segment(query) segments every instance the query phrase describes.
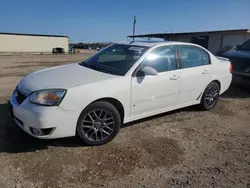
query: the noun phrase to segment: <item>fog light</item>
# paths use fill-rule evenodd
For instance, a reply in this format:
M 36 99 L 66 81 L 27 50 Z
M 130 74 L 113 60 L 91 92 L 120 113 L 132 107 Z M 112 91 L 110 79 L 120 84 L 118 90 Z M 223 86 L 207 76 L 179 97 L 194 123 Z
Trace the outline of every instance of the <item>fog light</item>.
M 33 128 L 33 131 L 32 131 L 34 135 L 38 136 L 42 136 L 44 134 L 42 130 L 43 129 L 39 129 Z
M 42 129 L 34 128 L 31 127 L 30 129 L 31 133 L 35 135 L 36 136 L 44 136 L 50 134 L 53 128 Z

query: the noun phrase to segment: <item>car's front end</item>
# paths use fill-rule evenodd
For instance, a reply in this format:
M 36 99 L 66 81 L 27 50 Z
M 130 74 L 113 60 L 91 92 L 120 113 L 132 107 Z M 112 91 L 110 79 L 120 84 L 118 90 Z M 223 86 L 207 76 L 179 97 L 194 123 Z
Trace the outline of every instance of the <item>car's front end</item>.
M 126 77 L 125 74 L 144 53 L 149 48 L 127 45 L 113 45 L 103 51 L 99 52 L 83 62 L 60 66 L 47 69 L 31 73 L 25 76 L 16 87 L 10 99 L 11 109 L 16 124 L 27 133 L 37 138 L 48 139 L 68 137 L 76 135 L 76 128 L 80 115 L 86 107 L 95 101 L 105 98 L 117 100 L 124 105 L 124 117 L 129 114 L 128 109 L 130 109 L 129 96 L 130 98 L 130 85 L 131 77 Z M 110 52 L 106 55 L 102 55 L 105 51 Z M 126 52 L 125 57 L 121 50 Z M 121 63 L 120 66 L 117 62 Z
M 51 68 L 44 70 L 38 71 L 27 75 L 23 78 L 14 90 L 10 100 L 11 112 L 16 123 L 19 127 L 29 134 L 37 138 L 44 139 L 51 139 L 75 136 L 76 132 L 76 125 L 80 114 L 87 105 L 93 101 L 104 96 L 111 96 L 105 93 L 110 93 L 114 90 L 103 90 L 102 87 L 106 88 L 110 83 L 117 82 L 124 77 L 103 73 L 83 66 L 77 63 Z
M 23 91 L 18 85 L 12 95 L 10 101 L 11 108 L 14 120 L 19 127 L 29 134 L 35 137 L 43 139 L 47 139 L 64 137 L 73 136 L 75 135 L 75 129 L 70 126 L 72 124 L 76 124 L 77 119 L 74 111 L 65 110 L 58 105 L 60 101 L 66 95 L 66 89 L 63 93 L 57 94 L 57 90 L 47 90 L 35 92 L 28 94 Z
M 45 139 L 57 138 L 75 136 L 75 131 L 76 125 L 79 115 L 84 107 L 88 104 L 88 100 L 83 99 L 75 101 L 80 92 L 81 86 L 87 85 L 91 83 L 106 79 L 113 78 L 113 76 L 95 71 L 81 66 L 76 63 L 67 65 L 55 67 L 31 73 L 23 77 L 13 92 L 10 101 L 12 112 L 16 124 L 26 132 L 31 135 L 38 138 Z M 80 105 L 71 105 L 76 103 Z

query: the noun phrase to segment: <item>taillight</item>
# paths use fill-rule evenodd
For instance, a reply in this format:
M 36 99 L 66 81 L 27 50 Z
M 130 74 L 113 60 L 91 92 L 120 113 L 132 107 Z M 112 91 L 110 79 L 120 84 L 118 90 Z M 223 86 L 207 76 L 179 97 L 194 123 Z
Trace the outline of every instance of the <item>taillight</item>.
M 231 62 L 230 64 L 230 73 L 234 72 L 233 71 L 233 67 Z

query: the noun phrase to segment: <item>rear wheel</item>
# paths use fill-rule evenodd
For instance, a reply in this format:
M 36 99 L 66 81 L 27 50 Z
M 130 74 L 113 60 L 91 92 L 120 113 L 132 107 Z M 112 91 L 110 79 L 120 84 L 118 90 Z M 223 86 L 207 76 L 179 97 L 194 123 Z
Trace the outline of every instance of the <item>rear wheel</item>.
M 212 110 L 210 109 L 214 108 L 218 101 L 219 97 L 220 88 L 218 84 L 215 82 L 211 82 L 213 83 L 210 83 L 207 87 L 204 92 L 201 100 L 200 107 L 204 110 Z
M 105 144 L 111 141 L 118 133 L 120 129 L 121 125 L 121 118 L 119 113 L 117 109 L 111 104 L 107 102 L 96 102 L 91 104 L 85 109 L 84 109 L 80 116 L 78 120 L 76 132 L 77 134 L 86 144 L 91 145 L 100 145 Z

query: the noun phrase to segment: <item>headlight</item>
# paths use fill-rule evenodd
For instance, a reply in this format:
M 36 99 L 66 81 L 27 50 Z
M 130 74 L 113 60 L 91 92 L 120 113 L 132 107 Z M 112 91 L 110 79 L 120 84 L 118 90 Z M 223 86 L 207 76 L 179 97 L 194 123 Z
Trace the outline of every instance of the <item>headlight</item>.
M 66 93 L 66 90 L 64 89 L 45 89 L 47 90 L 43 90 L 32 92 L 29 97 L 30 102 L 37 104 L 51 106 L 55 106 L 60 104 L 60 103 L 64 97 Z

